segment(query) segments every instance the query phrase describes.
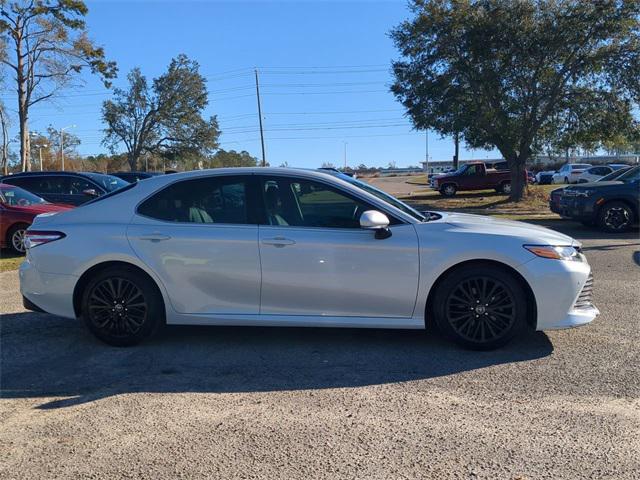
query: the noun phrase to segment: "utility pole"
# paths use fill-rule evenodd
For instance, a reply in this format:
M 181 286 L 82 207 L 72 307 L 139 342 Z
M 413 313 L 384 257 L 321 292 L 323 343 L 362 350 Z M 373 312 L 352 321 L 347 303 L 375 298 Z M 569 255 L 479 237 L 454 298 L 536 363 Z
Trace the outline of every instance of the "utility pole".
M 344 142 L 344 166 L 343 171 L 346 171 L 347 167 L 347 142 Z
M 256 95 L 257 93 L 257 103 L 259 119 L 260 136 L 261 140 L 262 158 L 262 167 L 266 167 L 266 161 L 264 139 L 263 128 L 261 108 L 260 94 L 259 87 L 258 75 L 258 71 L 259 70 L 255 69 Z
M 453 167 L 457 170 L 459 167 L 459 133 L 456 132 L 454 135 L 454 148 Z
M 47 148 L 48 146 L 48 144 L 40 144 L 35 146 L 38 148 L 39 154 L 40 171 L 43 171 L 42 149 L 43 148 Z
M 427 128 L 425 138 L 426 136 L 426 167 L 427 185 L 429 182 L 429 141 L 428 130 Z

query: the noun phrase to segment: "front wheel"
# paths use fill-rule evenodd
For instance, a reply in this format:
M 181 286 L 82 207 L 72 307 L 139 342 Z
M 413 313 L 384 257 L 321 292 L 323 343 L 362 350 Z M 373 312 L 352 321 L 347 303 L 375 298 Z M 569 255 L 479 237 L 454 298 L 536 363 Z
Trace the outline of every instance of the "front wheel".
M 491 265 L 470 265 L 453 270 L 437 288 L 434 299 L 435 323 L 443 334 L 464 347 L 479 350 L 490 350 L 504 345 L 521 332 L 526 323 L 527 305 L 525 292 L 518 279 L 504 269 Z
M 616 233 L 625 232 L 631 229 L 633 222 L 634 216 L 633 212 L 629 206 L 622 202 L 615 201 L 605 204 L 598 213 L 598 218 L 597 222 L 599 227 L 604 231 L 610 233 Z
M 500 188 L 500 192 L 504 194 L 509 195 L 510 194 L 512 190 L 511 183 L 509 182 L 505 182 L 501 184 Z
M 115 267 L 103 270 L 90 280 L 84 291 L 82 299 L 82 317 L 89 330 L 98 338 L 108 344 L 116 346 L 127 346 L 137 344 L 153 334 L 164 321 L 164 310 L 161 296 L 155 284 L 143 274 L 132 269 L 120 267 Z

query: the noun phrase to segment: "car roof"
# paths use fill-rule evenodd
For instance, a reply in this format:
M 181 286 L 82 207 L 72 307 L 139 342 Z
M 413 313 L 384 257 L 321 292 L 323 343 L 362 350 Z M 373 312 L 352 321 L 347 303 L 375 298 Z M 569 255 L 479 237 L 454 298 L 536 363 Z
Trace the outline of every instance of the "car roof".
M 40 172 L 20 172 L 9 175 L 4 176 L 1 178 L 11 178 L 27 176 L 36 176 L 59 175 L 80 175 L 84 176 L 95 175 L 105 175 L 97 172 L 89 172 L 67 171 L 42 171 Z

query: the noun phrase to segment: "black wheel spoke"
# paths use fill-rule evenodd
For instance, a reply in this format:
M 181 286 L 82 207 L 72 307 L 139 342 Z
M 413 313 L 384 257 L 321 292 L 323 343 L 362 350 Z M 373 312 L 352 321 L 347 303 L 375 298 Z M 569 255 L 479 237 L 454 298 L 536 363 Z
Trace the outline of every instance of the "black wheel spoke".
M 510 288 L 502 282 L 489 276 L 477 275 L 462 281 L 457 287 L 453 288 L 446 301 L 446 319 L 456 333 L 465 339 L 479 344 L 496 340 L 508 333 L 516 320 L 515 298 Z
M 149 308 L 145 297 L 141 289 L 133 282 L 125 278 L 116 277 L 103 280 L 94 286 L 88 297 L 88 314 L 90 322 L 97 328 L 112 336 L 119 337 L 124 337 L 137 334 L 145 323 Z

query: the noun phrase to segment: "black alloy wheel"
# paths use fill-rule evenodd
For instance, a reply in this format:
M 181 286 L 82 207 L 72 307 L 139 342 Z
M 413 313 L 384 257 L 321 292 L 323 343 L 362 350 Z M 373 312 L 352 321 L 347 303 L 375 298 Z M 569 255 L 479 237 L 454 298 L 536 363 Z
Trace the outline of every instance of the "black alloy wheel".
M 600 210 L 598 216 L 598 224 L 602 230 L 611 233 L 627 232 L 632 227 L 634 216 L 633 212 L 629 206 L 622 202 L 614 202 L 616 201 L 605 204 Z
M 153 333 L 158 325 L 164 320 L 161 297 L 155 286 L 143 274 L 124 268 L 106 269 L 98 274 L 87 286 L 84 292 L 82 307 L 82 316 L 89 329 L 100 339 L 112 345 L 123 346 L 136 344 Z
M 435 295 L 436 309 L 436 322 L 442 332 L 465 347 L 476 349 L 492 349 L 503 345 L 520 332 L 525 324 L 527 306 L 526 297 L 518 279 L 508 272 L 492 265 L 463 267 L 450 274 L 440 285 Z

